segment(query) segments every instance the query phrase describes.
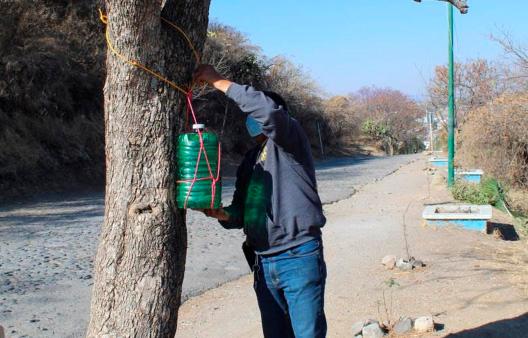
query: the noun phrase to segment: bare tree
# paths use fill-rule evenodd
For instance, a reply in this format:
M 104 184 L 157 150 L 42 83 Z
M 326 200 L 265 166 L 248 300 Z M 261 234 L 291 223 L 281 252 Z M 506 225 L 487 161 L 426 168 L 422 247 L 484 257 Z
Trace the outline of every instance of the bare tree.
M 328 127 L 331 133 L 331 136 L 327 142 L 330 146 L 345 147 L 353 143 L 358 136 L 361 122 L 358 115 L 358 108 L 353 97 L 349 96 L 333 96 L 323 102 L 324 112 L 325 116 L 328 120 Z
M 423 124 L 421 120 L 423 116 L 423 112 L 415 101 L 400 91 L 388 88 L 364 87 L 357 92 L 352 94 L 356 99 L 359 104 L 359 114 L 362 121 L 361 128 L 363 132 L 374 140 L 379 141 L 387 154 L 392 155 L 397 152 L 413 152 L 418 150 L 423 145 L 421 141 L 423 134 Z
M 495 65 L 484 59 L 477 59 L 462 63 L 455 63 L 455 85 L 456 89 L 455 96 L 457 107 L 457 118 L 459 123 L 463 123 L 466 113 L 485 104 L 507 90 L 509 83 L 503 79 L 503 74 L 504 70 L 498 69 Z M 430 81 L 427 88 L 429 109 L 445 114 L 447 105 L 448 95 L 448 70 L 446 66 L 436 66 L 434 76 Z M 445 119 L 444 115 L 441 119 Z
M 175 184 L 174 142 L 178 128 L 177 114 L 181 111 L 185 100 L 182 95 L 142 70 L 131 66 L 108 51 L 107 56 L 107 77 L 104 91 L 105 105 L 106 168 L 105 215 L 95 265 L 95 272 L 88 337 L 174 337 L 186 256 L 186 232 L 184 214 L 177 210 L 174 202 Z M 156 70 L 180 84 L 189 83 L 194 61 L 185 40 L 161 21 L 163 17 L 176 23 L 188 33 L 193 43 L 200 49 L 205 38 L 208 19 L 209 0 L 173 0 L 159 1 L 107 0 L 108 22 L 107 27 L 113 46 L 128 59 L 135 60 Z
M 515 42 L 511 35 L 507 32 L 503 31 L 498 35 L 491 35 L 491 39 L 499 44 L 508 55 L 513 56 L 518 66 L 525 72 L 525 76 L 528 76 L 528 47 L 522 45 L 522 44 Z
M 515 41 L 511 34 L 505 31 L 501 31 L 495 35 L 491 35 L 491 39 L 499 44 L 510 59 L 512 64 L 503 71 L 505 80 L 512 86 L 514 90 L 526 90 L 528 87 L 528 46 L 524 44 Z

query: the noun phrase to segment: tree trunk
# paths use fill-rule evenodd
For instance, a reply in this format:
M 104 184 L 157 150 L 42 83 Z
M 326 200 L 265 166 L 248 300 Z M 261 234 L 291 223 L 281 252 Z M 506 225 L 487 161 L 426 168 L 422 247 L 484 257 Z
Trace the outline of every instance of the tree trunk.
M 387 137 L 384 142 L 385 146 L 385 150 L 386 154 L 392 157 L 393 155 L 394 157 L 394 145 L 393 140 L 391 137 Z
M 185 100 L 183 95 L 141 70 L 123 62 L 108 51 L 106 63 L 107 75 L 104 92 L 105 105 L 106 171 L 105 213 L 96 260 L 88 337 L 173 337 L 176 330 L 178 309 L 180 304 L 187 240 L 184 214 L 175 207 L 175 175 L 174 144 L 179 125 L 177 116 L 182 110 Z M 197 48 L 201 50 L 206 34 L 208 19 L 209 0 L 170 0 L 160 1 L 106 0 L 108 27 L 114 47 L 129 59 L 136 60 L 165 75 L 173 81 L 184 86 L 189 84 L 195 62 L 191 51 L 183 38 L 160 20 L 161 15 L 174 22 L 186 31 Z

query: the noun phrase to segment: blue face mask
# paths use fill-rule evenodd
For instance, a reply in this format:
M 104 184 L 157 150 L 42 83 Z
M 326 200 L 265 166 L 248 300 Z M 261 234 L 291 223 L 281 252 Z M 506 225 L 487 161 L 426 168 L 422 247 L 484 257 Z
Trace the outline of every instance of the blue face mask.
M 246 120 L 246 125 L 248 132 L 249 133 L 251 137 L 255 137 L 261 134 L 262 134 L 262 127 L 260 123 L 256 120 L 250 116 L 248 116 Z

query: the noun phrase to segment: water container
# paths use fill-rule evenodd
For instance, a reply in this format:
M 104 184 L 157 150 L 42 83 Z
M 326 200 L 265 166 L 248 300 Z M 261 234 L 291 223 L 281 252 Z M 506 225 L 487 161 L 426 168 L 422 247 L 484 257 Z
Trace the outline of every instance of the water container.
M 204 209 L 215 208 L 219 208 L 221 203 L 221 182 L 218 174 L 219 158 L 219 142 L 216 134 L 206 131 L 203 124 L 195 124 L 193 127 L 193 132 L 182 133 L 178 137 L 176 149 L 177 171 L 177 179 L 176 200 L 178 208 Z M 209 167 L 204 152 L 200 152 L 200 138 L 199 133 L 201 133 L 207 158 L 209 162 Z M 218 181 L 214 181 L 217 177 L 218 176 Z M 197 167 L 198 157 L 199 162 Z

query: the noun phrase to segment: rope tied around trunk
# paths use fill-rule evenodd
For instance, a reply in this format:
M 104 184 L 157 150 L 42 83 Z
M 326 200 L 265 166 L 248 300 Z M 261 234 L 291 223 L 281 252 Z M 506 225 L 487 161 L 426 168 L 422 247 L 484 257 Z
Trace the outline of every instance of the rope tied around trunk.
M 109 21 L 107 15 L 103 13 L 101 9 L 98 9 L 101 22 L 106 25 L 105 34 L 106 44 L 113 54 L 126 63 L 134 67 L 141 69 L 177 90 L 186 95 L 194 87 L 194 83 L 187 89 L 185 89 L 181 86 L 170 80 L 167 77 L 143 64 L 137 60 L 127 58 L 115 48 L 111 41 L 108 27 Z M 161 16 L 161 21 L 167 24 L 182 35 L 188 44 L 193 53 L 197 64 L 201 64 L 201 58 L 194 45 L 187 34 L 178 26 L 172 22 L 162 17 Z
M 108 16 L 100 9 L 98 9 L 101 22 L 105 25 L 105 38 L 108 47 L 113 54 L 124 62 L 134 67 L 141 69 L 156 78 L 165 83 L 174 89 L 182 93 L 186 96 L 186 130 L 188 126 L 189 115 L 191 115 L 195 124 L 199 124 L 192 104 L 194 82 L 186 89 L 172 81 L 160 73 L 143 64 L 137 60 L 127 58 L 114 47 L 111 41 L 108 27 L 109 23 Z M 216 176 L 214 175 L 204 143 L 202 131 L 197 129 L 200 145 L 200 149 L 198 153 L 193 179 L 187 180 L 180 180 L 176 181 L 177 184 L 182 183 L 191 183 L 190 187 L 185 200 L 184 207 L 186 209 L 188 200 L 194 186 L 197 181 L 211 180 L 211 202 L 210 207 L 214 209 L 214 204 L 216 193 L 216 185 L 220 179 L 221 146 L 218 142 L 218 158 L 216 172 Z M 161 21 L 167 24 L 183 36 L 193 53 L 197 64 L 201 64 L 201 59 L 199 54 L 191 40 L 184 30 L 171 21 L 161 17 Z M 205 159 L 209 173 L 209 177 L 197 178 L 198 171 L 202 153 Z

